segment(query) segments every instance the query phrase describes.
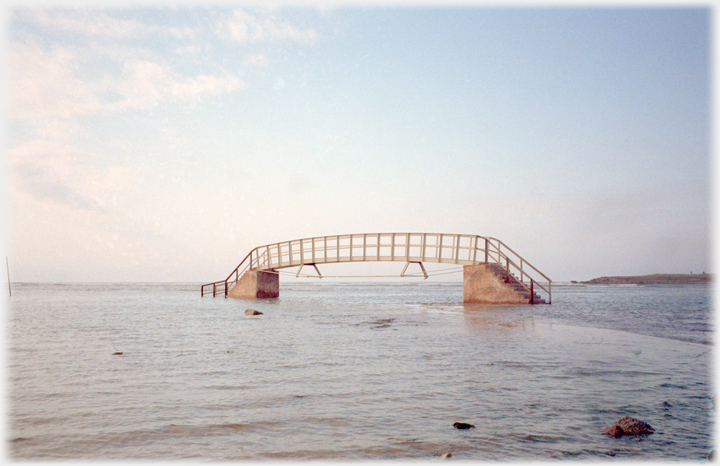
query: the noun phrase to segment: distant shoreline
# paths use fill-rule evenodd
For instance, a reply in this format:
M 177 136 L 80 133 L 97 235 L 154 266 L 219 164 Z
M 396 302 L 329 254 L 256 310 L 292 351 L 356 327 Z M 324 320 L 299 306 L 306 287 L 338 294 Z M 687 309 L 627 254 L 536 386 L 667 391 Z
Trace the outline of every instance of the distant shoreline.
M 586 281 L 578 282 L 582 284 L 592 284 L 603 285 L 612 284 L 614 285 L 621 284 L 707 284 L 712 282 L 713 278 L 712 274 L 701 273 L 703 274 L 656 274 L 640 276 L 624 276 L 602 277 L 596 278 Z

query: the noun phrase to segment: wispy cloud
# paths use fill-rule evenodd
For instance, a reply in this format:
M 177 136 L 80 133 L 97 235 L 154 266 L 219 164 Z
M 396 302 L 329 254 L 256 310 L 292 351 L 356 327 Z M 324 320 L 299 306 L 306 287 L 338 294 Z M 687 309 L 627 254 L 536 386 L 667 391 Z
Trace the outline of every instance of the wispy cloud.
M 221 28 L 221 36 L 228 40 L 244 43 L 253 43 L 271 41 L 286 41 L 306 43 L 312 43 L 320 37 L 314 29 L 301 29 L 279 19 L 269 12 L 258 15 L 254 15 L 242 10 L 236 10 L 227 20 Z
M 10 119 L 23 120 L 50 118 L 73 118 L 99 112 L 147 108 L 172 101 L 186 101 L 205 95 L 217 95 L 242 89 L 243 83 L 240 77 L 224 72 L 184 76 L 164 63 L 140 58 L 129 58 L 123 63 L 118 65 L 122 70 L 118 76 L 107 72 L 93 79 L 83 75 L 78 71 L 84 59 L 80 50 L 58 46 L 48 49 L 40 44 L 13 43 L 10 53 Z
M 70 144 L 60 142 L 36 140 L 8 150 L 9 186 L 11 195 L 29 197 L 41 203 L 49 203 L 74 210 L 84 210 L 104 213 L 108 211 L 108 198 L 119 189 L 126 187 L 136 174 L 131 174 L 128 168 L 112 167 L 103 171 L 92 167 L 89 162 L 95 155 Z
M 51 118 L 72 118 L 99 111 L 102 106 L 97 94 L 93 88 L 98 86 L 78 77 L 75 71 L 79 57 L 77 52 L 64 47 L 47 48 L 37 43 L 24 43 L 16 42 L 11 44 L 9 56 L 9 100 L 10 108 L 9 115 L 11 119 L 20 120 Z
M 242 79 L 227 73 L 218 76 L 214 75 L 197 75 L 189 77 L 182 76 L 168 67 L 160 64 L 143 60 L 126 63 L 122 78 L 106 82 L 104 92 L 119 96 L 115 102 L 107 104 L 106 109 L 113 111 L 131 109 L 149 108 L 166 102 L 181 101 L 187 101 L 205 95 L 219 95 L 242 88 Z
M 108 212 L 112 207 L 111 198 L 137 175 L 137 168 L 123 166 L 116 162 L 94 163 L 102 156 L 92 152 L 97 149 L 75 140 L 73 135 L 87 134 L 82 118 L 155 108 L 169 104 L 201 101 L 205 96 L 221 96 L 241 90 L 246 86 L 242 77 L 244 70 L 266 66 L 270 59 L 267 54 L 247 46 L 248 42 L 293 41 L 308 43 L 318 39 L 313 29 L 301 29 L 279 19 L 268 9 L 252 15 L 240 10 L 213 13 L 214 21 L 197 22 L 190 26 L 180 23 L 156 23 L 141 15 L 130 17 L 112 10 L 19 8 L 11 12 L 12 31 L 8 57 L 8 85 L 9 120 L 22 127 L 26 136 L 22 142 L 9 149 L 7 163 L 10 170 L 10 196 L 45 205 L 51 204 L 79 211 Z M 245 54 L 236 70 L 228 70 L 220 62 L 207 59 L 221 47 L 227 47 L 229 40 Z M 112 144 L 124 144 L 120 139 Z
M 49 44 L 32 33 L 31 27 L 10 42 L 9 65 L 9 115 L 12 120 L 33 120 L 51 118 L 75 118 L 96 113 L 148 108 L 166 103 L 187 101 L 206 95 L 215 96 L 243 89 L 244 83 L 238 71 L 231 73 L 224 69 L 205 69 L 203 73 L 189 74 L 183 68 L 183 57 L 196 57 L 213 48 L 212 35 L 240 44 L 275 41 L 291 41 L 310 43 L 319 38 L 314 29 L 301 29 L 281 20 L 268 10 L 253 14 L 238 10 L 220 17 L 218 27 L 212 31 L 182 26 L 162 26 L 145 24 L 135 19 L 118 19 L 103 11 L 76 10 L 19 9 L 13 12 L 13 19 L 19 23 L 70 34 L 77 34 L 104 40 L 54 41 Z M 149 34 L 177 44 L 173 49 L 174 57 L 160 55 L 130 41 Z M 248 50 L 247 56 L 241 62 L 244 67 L 261 67 L 268 63 L 268 55 Z
M 133 38 L 150 33 L 152 29 L 138 20 L 132 19 L 118 19 L 101 10 L 74 9 L 51 9 L 31 8 L 14 10 L 14 17 L 18 20 L 33 22 L 47 30 L 57 30 L 67 33 L 118 39 L 127 38 Z
M 50 255 L 59 261 L 59 271 L 74 267 L 67 259 L 77 260 L 76 268 L 86 269 L 89 263 L 129 263 L 136 267 L 168 267 L 178 257 L 159 253 L 176 241 L 184 249 L 196 234 L 202 239 L 211 233 L 204 222 L 188 221 L 188 212 L 214 211 L 231 224 L 229 212 L 203 202 L 204 192 L 214 193 L 216 172 L 204 172 L 207 143 L 196 144 L 186 132 L 197 112 L 207 116 L 208 102 L 222 106 L 248 87 L 253 72 L 273 63 L 273 43 L 311 45 L 319 37 L 313 29 L 297 27 L 268 10 L 244 14 L 239 10 L 191 10 L 16 8 L 11 10 L 7 51 L 7 99 L 11 141 L 6 151 L 8 209 L 13 229 L 11 241 L 17 255 L 27 259 L 27 270 L 41 270 Z

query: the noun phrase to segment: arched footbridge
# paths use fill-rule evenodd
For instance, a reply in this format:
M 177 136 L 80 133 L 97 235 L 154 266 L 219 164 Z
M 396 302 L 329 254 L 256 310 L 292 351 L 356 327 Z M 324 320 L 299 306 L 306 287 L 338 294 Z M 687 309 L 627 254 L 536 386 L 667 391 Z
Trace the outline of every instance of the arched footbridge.
M 318 265 L 335 263 L 379 261 L 405 262 L 400 276 L 421 276 L 417 274 L 406 274 L 408 267 L 419 268 L 426 279 L 429 275 L 422 263 L 454 264 L 463 267 L 463 300 L 470 303 L 515 304 L 525 303 L 532 304 L 551 303 L 551 280 L 544 274 L 500 240 L 495 238 L 473 235 L 433 233 L 369 233 L 336 235 L 299 239 L 260 246 L 252 249 L 226 279 L 201 285 L 201 297 L 205 295 L 246 298 L 270 298 L 279 296 L 279 274 L 282 269 L 297 267 L 296 277 L 307 267 L 312 267 L 312 276 L 323 278 Z

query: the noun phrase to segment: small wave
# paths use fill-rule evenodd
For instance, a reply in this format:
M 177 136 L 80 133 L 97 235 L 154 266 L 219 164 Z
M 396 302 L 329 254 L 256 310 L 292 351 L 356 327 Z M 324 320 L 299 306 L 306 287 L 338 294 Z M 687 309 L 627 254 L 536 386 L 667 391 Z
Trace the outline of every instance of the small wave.
M 31 440 L 31 438 L 30 438 L 16 437 L 18 438 L 11 439 L 10 442 L 13 443 L 23 442 Z
M 311 417 L 307 417 L 299 420 L 302 422 L 307 422 L 311 424 L 328 425 L 336 427 L 345 427 L 350 425 L 349 421 L 339 418 L 331 418 Z
M 686 385 L 675 384 L 669 383 L 663 383 L 659 385 L 659 387 L 664 388 L 668 388 L 679 389 L 684 390 L 688 388 Z
M 218 424 L 208 425 L 207 428 L 210 429 L 228 430 L 235 431 L 244 431 L 252 429 L 257 426 L 254 424 L 226 423 L 228 424 Z
M 554 443 L 567 440 L 567 437 L 554 436 L 538 434 L 522 434 L 518 433 L 516 434 L 511 434 L 511 437 L 514 437 L 519 440 L 524 442 L 543 443 Z
M 203 388 L 213 390 L 246 390 L 256 388 L 255 386 L 247 385 L 208 385 L 203 387 Z

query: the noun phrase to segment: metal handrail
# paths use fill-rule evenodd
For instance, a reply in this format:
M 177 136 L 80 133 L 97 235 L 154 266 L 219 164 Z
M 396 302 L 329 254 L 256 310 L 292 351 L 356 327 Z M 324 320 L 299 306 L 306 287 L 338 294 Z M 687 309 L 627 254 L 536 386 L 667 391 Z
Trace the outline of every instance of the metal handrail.
M 371 261 L 396 261 L 448 263 L 466 265 L 494 262 L 499 264 L 512 274 L 519 274 L 518 282 L 530 292 L 532 301 L 536 287 L 548 294 L 548 303 L 551 302 L 551 279 L 497 238 L 472 235 L 433 233 L 366 233 L 314 237 L 268 244 L 254 248 L 225 280 L 201 285 L 201 295 L 210 294 L 205 289 L 211 287 L 215 297 L 219 287 L 227 297 L 230 282 L 237 282 L 247 270 L 274 270 L 283 268 L 324 263 Z
M 217 293 L 217 289 L 219 285 L 223 284 L 223 292 L 224 296 L 227 296 L 229 289 L 229 282 L 233 275 L 235 275 L 235 280 L 232 282 L 237 282 L 240 278 L 250 266 L 250 261 L 243 270 L 241 274 L 239 271 L 241 267 L 248 259 L 251 255 L 251 253 L 247 255 L 229 275 L 225 280 L 204 284 L 201 287 L 201 298 L 206 294 L 205 288 L 212 287 L 212 293 L 214 298 Z M 207 294 L 209 294 L 208 290 Z
M 548 303 L 551 303 L 551 286 L 552 280 L 523 258 L 499 239 L 493 238 L 488 238 L 488 240 L 497 242 L 497 253 L 504 256 L 506 259 L 506 263 L 505 267 L 508 272 L 512 272 L 512 265 L 520 275 L 520 279 L 519 281 L 527 290 L 531 292 L 531 297 L 534 296 L 534 287 L 537 286 L 545 292 L 548 296 Z M 529 285 L 525 283 L 524 276 L 529 274 L 523 269 L 523 264 L 527 265 L 535 272 L 544 278 L 547 282 L 547 289 L 538 281 L 528 276 L 529 281 Z M 499 250 L 501 246 L 514 255 L 519 261 L 519 265 L 515 262 L 509 259 L 510 258 Z M 499 259 L 497 262 L 502 264 Z

